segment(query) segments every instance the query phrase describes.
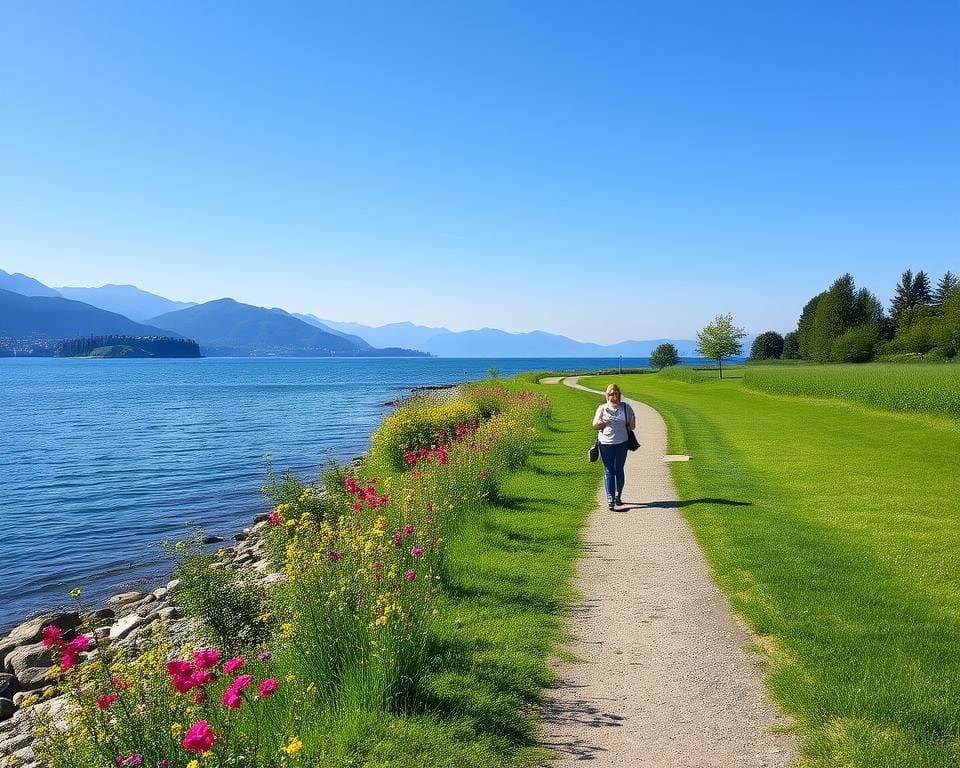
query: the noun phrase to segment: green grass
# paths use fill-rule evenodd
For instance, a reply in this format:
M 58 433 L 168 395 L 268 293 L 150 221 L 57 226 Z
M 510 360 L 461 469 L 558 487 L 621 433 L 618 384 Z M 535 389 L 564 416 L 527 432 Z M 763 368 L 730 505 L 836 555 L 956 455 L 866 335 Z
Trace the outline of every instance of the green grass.
M 960 763 L 960 478 L 960 425 L 954 419 L 887 413 L 841 402 L 768 395 L 747 388 L 755 371 L 747 370 L 747 379 L 712 380 L 696 385 L 659 376 L 621 377 L 624 392 L 657 408 L 669 423 L 669 452 L 691 453 L 693 462 L 671 465 L 686 515 L 704 551 L 716 582 L 730 597 L 733 607 L 760 636 L 773 662 L 767 682 L 774 696 L 797 723 L 806 766 L 922 767 L 948 768 Z M 851 366 L 835 376 L 847 385 L 864 368 Z M 798 367 L 784 373 L 765 368 L 779 376 L 805 376 L 810 369 Z M 600 389 L 607 379 L 584 379 L 581 383 Z
M 329 764 L 415 768 L 423 765 L 480 768 L 536 765 L 544 755 L 535 744 L 542 688 L 551 678 L 545 661 L 562 637 L 566 606 L 572 598 L 570 583 L 580 548 L 579 532 L 595 501 L 599 471 L 584 458 L 593 433 L 588 423 L 597 397 L 564 387 L 535 385 L 531 375 L 523 387 L 545 393 L 551 400 L 554 416 L 542 427 L 539 443 L 527 467 L 508 477 L 496 502 L 488 505 L 481 515 L 466 520 L 448 549 L 446 569 L 450 579 L 438 601 L 439 615 L 429 641 L 429 671 L 419 682 L 420 704 L 416 712 L 404 715 L 351 715 L 347 718 L 318 724 L 303 738 L 309 747 L 323 739 Z
M 752 389 L 773 394 L 847 400 L 878 409 L 902 412 L 912 412 L 960 418 L 960 365 L 948 363 L 922 365 L 906 363 L 877 363 L 861 365 L 785 366 L 747 367 L 744 386 Z

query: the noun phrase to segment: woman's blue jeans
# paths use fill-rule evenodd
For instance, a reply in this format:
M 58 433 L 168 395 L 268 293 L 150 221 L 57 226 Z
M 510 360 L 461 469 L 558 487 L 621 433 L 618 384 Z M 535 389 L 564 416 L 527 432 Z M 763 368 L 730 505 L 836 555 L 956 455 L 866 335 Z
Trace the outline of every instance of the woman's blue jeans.
M 621 496 L 625 478 L 624 468 L 628 450 L 628 441 L 617 444 L 600 444 L 599 448 L 604 470 L 604 482 L 608 504 Z

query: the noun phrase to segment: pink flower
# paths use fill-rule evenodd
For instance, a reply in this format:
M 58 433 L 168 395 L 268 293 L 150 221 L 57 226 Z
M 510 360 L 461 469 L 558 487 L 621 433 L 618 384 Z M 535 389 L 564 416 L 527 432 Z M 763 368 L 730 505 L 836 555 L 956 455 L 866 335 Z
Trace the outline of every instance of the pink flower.
M 124 763 L 127 765 L 140 765 L 142 761 L 142 756 L 139 754 L 132 754 L 125 759 Z
M 178 675 L 173 675 L 172 682 L 173 688 L 179 693 L 184 693 L 196 687 L 192 674 Z
M 65 673 L 72 669 L 76 662 L 76 655 L 69 646 L 63 649 L 60 661 L 61 668 Z
M 278 525 L 280 521 L 280 517 L 277 511 L 274 510 L 270 515 L 268 519 L 270 525 L 274 526 Z
M 422 556 L 423 552 L 423 547 L 415 546 L 411 548 L 410 552 L 413 557 L 418 557 Z
M 405 575 L 405 579 L 408 581 L 412 581 L 414 580 L 416 575 L 414 570 L 408 570 Z
M 234 657 L 223 664 L 223 670 L 226 674 L 231 675 L 238 669 L 243 666 L 245 662 L 243 658 L 239 657 Z
M 272 655 L 272 653 L 268 651 L 264 651 L 257 656 L 257 661 L 264 661 L 270 659 Z
M 209 728 L 206 720 L 202 720 L 195 723 L 187 732 L 182 742 L 184 749 L 195 752 L 199 754 L 210 750 L 216 739 L 216 734 Z
M 129 687 L 129 683 L 122 681 L 118 676 L 114 675 L 111 678 L 111 682 L 116 690 L 123 690 Z
M 337 551 L 331 551 L 329 554 L 329 562 L 334 563 L 339 562 L 343 556 L 341 552 Z
M 414 527 L 410 524 L 409 523 L 404 525 L 403 531 L 404 535 L 409 535 L 413 534 L 414 530 Z
M 238 692 L 249 686 L 252 681 L 252 675 L 242 675 L 235 678 L 230 687 Z
M 231 687 L 224 691 L 221 697 L 221 704 L 231 709 L 238 709 L 241 705 L 242 699 L 239 693 Z
M 408 466 L 412 466 L 416 464 L 417 459 L 416 454 L 409 450 L 405 451 L 405 456 Z
M 65 644 L 62 638 L 62 630 L 54 625 L 49 625 L 44 627 L 43 628 L 43 645 L 48 648 L 52 646 L 61 647 Z
M 166 672 L 172 676 L 183 675 L 189 674 L 192 670 L 192 665 L 190 662 L 182 660 L 174 660 L 166 663 Z
M 258 687 L 258 691 L 260 698 L 267 698 L 273 695 L 280 683 L 275 679 L 269 678 L 263 680 Z
M 221 656 L 220 651 L 213 649 L 202 649 L 194 652 L 194 659 L 196 667 L 202 669 L 206 669 L 214 666 L 218 663 Z
M 117 693 L 110 693 L 106 695 L 98 697 L 96 700 L 97 705 L 101 710 L 106 709 L 110 706 L 111 703 L 117 699 Z
M 89 638 L 85 635 L 79 635 L 68 643 L 68 648 L 70 648 L 76 652 L 81 652 L 89 650 Z
M 402 540 L 402 535 L 399 531 L 395 531 L 392 535 L 391 540 L 394 546 L 399 546 Z
M 190 676 L 192 687 L 201 687 L 216 679 L 216 674 L 208 669 L 197 669 Z
M 488 474 L 486 470 L 484 469 L 485 470 L 481 470 L 480 475 L 481 478 L 487 478 Z
M 381 494 L 377 499 L 377 505 L 381 507 L 388 505 L 388 498 L 386 494 Z
M 353 506 L 354 511 L 358 512 L 360 511 L 362 507 L 361 502 L 357 501 L 355 501 L 352 506 Z

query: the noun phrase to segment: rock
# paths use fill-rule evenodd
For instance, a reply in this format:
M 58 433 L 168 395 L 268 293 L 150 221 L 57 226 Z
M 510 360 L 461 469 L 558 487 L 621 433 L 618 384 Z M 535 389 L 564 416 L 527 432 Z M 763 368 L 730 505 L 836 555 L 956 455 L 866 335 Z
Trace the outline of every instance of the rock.
M 141 600 L 136 603 L 135 610 L 143 615 L 143 608 L 157 601 L 157 599 L 152 593 L 148 594 Z
M 127 636 L 133 629 L 144 623 L 144 617 L 136 613 L 132 613 L 114 623 L 109 632 L 109 637 L 111 641 L 115 641 L 120 640 Z
M 13 641 L 18 645 L 31 644 L 41 639 L 43 627 L 49 625 L 56 626 L 65 632 L 71 631 L 79 626 L 81 619 L 78 612 L 53 612 L 39 615 L 15 627 L 8 635 L 7 641 Z
M 34 751 L 31 746 L 26 746 L 7 756 L 16 761 L 12 765 L 21 765 L 26 766 L 26 764 L 34 762 L 36 757 Z
M 126 592 L 115 595 L 108 600 L 108 604 L 115 606 L 123 606 L 142 600 L 146 595 L 146 593 L 138 592 Z
M 0 740 L 0 755 L 8 755 L 29 745 L 32 740 L 32 735 L 28 732 L 14 732 L 9 737 L 4 740 Z
M 3 673 L 0 676 L 0 697 L 4 697 L 11 698 L 14 693 L 18 690 L 17 685 L 17 679 L 13 674 Z
M 174 606 L 169 606 L 158 611 L 159 617 L 164 620 L 172 620 L 180 618 L 181 614 L 178 608 Z
M 232 538 L 237 542 L 241 542 L 247 540 L 249 537 L 249 531 L 243 531 L 236 534 Z
M 181 582 L 179 579 L 173 579 L 167 583 L 166 587 L 168 591 L 168 593 L 172 593 L 176 591 L 180 586 Z
M 224 541 L 224 537 L 213 535 L 208 535 L 204 537 L 202 542 L 204 545 L 216 543 Z
M 268 521 L 270 517 L 270 513 L 258 513 L 254 518 L 254 524 L 264 523 Z
M 31 667 L 49 667 L 53 665 L 53 660 L 49 649 L 45 648 L 41 642 L 36 644 L 19 646 L 7 656 L 4 666 L 5 672 L 16 675 L 23 683 L 21 675 L 24 670 Z
M 267 575 L 260 580 L 260 584 L 266 587 L 271 587 L 286 581 L 286 578 L 284 574 L 275 572 Z
M 115 611 L 109 608 L 102 608 L 88 615 L 88 618 L 95 623 L 98 623 L 108 619 L 112 619 L 116 616 Z
M 6 719 L 12 716 L 16 710 L 13 700 L 4 697 L 0 697 L 0 720 Z
M 161 587 L 154 590 L 151 594 L 158 600 L 163 600 L 167 596 L 168 590 L 166 587 Z

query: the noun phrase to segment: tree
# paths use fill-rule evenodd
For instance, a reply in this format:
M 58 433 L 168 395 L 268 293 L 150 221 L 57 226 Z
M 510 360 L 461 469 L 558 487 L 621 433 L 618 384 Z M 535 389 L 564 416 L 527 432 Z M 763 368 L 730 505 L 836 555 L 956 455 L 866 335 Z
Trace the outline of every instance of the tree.
M 813 359 L 812 348 L 812 334 L 813 322 L 819 302 L 826 295 L 826 291 L 814 297 L 805 305 L 799 318 L 797 331 L 799 356 L 803 359 Z
M 933 299 L 928 278 L 924 271 L 919 271 L 915 277 L 910 269 L 902 273 L 901 279 L 895 290 L 895 296 L 891 303 L 891 316 L 898 326 L 901 313 L 906 310 L 921 304 L 930 304 Z
M 752 344 L 750 358 L 752 360 L 778 359 L 782 356 L 784 345 L 784 337 L 774 331 L 767 331 L 757 336 Z
M 933 298 L 933 303 L 939 313 L 943 312 L 944 303 L 949 295 L 958 285 L 958 279 L 949 269 L 940 280 L 934 293 Z
M 798 335 L 798 331 L 792 331 L 785 334 L 783 350 L 781 355 L 782 359 L 800 359 L 800 352 Z
M 659 370 L 679 363 L 679 356 L 676 347 L 671 343 L 664 343 L 657 346 L 650 356 L 650 364 Z
M 740 341 L 747 335 L 743 328 L 733 326 L 732 314 L 721 314 L 716 317 L 713 323 L 709 324 L 697 334 L 698 340 L 696 348 L 699 354 L 706 358 L 719 361 L 719 378 L 722 378 L 722 362 L 725 358 L 742 354 L 742 348 Z

